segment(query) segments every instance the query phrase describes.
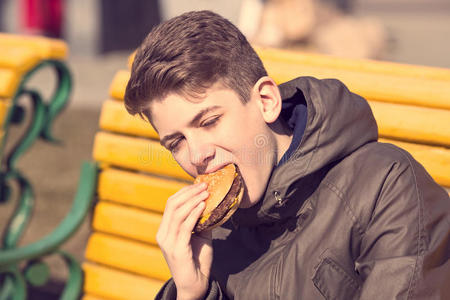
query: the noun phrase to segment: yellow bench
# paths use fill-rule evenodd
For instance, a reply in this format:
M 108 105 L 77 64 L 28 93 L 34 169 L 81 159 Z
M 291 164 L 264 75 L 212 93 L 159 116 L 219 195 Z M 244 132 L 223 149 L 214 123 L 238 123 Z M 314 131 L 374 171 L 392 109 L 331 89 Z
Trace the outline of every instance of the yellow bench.
M 96 135 L 93 155 L 101 168 L 98 183 L 98 203 L 96 204 L 92 223 L 93 231 L 87 246 L 83 268 L 85 273 L 84 290 L 84 300 L 103 299 L 152 299 L 166 279 L 170 278 L 170 272 L 155 241 L 155 236 L 167 198 L 192 180 L 174 161 L 169 153 L 158 144 L 156 131 L 138 117 L 132 117 L 125 111 L 122 101 L 126 84 L 130 74 L 128 70 L 120 70 L 111 83 L 110 98 L 104 102 L 100 118 L 100 132 Z M 320 78 L 337 78 L 343 81 L 350 89 L 368 99 L 378 123 L 381 140 L 399 145 L 412 153 L 442 186 L 450 188 L 450 70 L 365 60 L 355 60 L 269 49 L 258 49 L 269 74 L 279 83 L 303 75 L 314 76 Z

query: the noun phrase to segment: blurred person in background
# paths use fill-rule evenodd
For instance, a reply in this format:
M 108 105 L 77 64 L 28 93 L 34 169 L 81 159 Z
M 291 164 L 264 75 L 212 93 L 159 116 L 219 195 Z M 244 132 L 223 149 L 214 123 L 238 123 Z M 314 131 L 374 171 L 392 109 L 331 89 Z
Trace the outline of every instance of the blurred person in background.
M 256 45 L 283 48 L 299 49 L 333 55 L 356 58 L 380 58 L 386 46 L 386 35 L 385 30 L 381 23 L 372 18 L 358 18 L 349 14 L 354 1 L 346 0 L 325 1 L 311 0 L 243 0 L 238 26 L 252 44 Z
M 21 0 L 21 21 L 24 33 L 38 35 L 42 35 L 55 38 L 62 38 L 62 28 L 64 13 L 64 1 L 60 0 Z

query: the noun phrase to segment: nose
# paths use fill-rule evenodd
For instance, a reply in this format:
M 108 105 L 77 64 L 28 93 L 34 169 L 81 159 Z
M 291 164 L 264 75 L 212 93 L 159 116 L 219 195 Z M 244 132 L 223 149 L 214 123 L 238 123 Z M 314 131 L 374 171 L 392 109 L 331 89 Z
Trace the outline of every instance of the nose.
M 198 173 L 203 173 L 207 167 L 209 162 L 214 158 L 215 154 L 215 148 L 213 144 L 208 142 L 197 139 L 197 140 L 191 142 L 189 146 L 189 152 L 191 164 L 197 168 Z

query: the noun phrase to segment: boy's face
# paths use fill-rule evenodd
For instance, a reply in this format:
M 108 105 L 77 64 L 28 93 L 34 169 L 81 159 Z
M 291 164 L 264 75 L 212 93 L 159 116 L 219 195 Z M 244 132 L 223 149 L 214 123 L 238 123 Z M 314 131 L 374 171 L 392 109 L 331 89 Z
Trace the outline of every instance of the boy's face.
M 174 158 L 185 171 L 195 178 L 198 174 L 210 173 L 229 163 L 237 164 L 242 174 L 246 188 L 245 194 L 240 207 L 250 207 L 260 200 L 265 190 L 272 170 L 277 161 L 277 151 L 276 141 L 273 133 L 265 121 L 262 114 L 262 108 L 258 95 L 253 91 L 250 101 L 244 105 L 234 91 L 219 84 L 214 84 L 201 99 L 187 99 L 182 96 L 172 93 L 160 102 L 156 101 L 152 102 L 150 108 L 153 125 L 159 134 L 162 145 L 172 152 Z

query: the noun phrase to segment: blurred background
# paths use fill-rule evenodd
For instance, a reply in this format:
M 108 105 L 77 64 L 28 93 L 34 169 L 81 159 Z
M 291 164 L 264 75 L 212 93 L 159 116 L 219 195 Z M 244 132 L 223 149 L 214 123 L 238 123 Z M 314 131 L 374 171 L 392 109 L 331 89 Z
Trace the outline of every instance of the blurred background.
M 26 244 L 38 240 L 53 230 L 69 211 L 76 190 L 81 162 L 90 159 L 102 101 L 108 98 L 109 85 L 116 71 L 126 68 L 127 58 L 155 24 L 186 11 L 205 9 L 212 10 L 226 17 L 239 27 L 253 44 L 349 57 L 377 59 L 398 62 L 450 68 L 450 0 L 230 0 L 226 1 L 210 0 L 14 0 L 0 0 L 0 31 L 4 32 L 47 36 L 61 38 L 67 42 L 70 50 L 68 64 L 73 74 L 74 84 L 70 104 L 54 123 L 54 135 L 64 142 L 59 148 L 39 140 L 20 161 L 19 167 L 33 184 L 36 195 L 36 211 L 21 244 Z M 81 229 L 63 247 L 82 261 L 89 230 L 89 220 L 85 220 Z M 67 272 L 62 261 L 50 259 L 53 284 L 38 293 L 57 293 Z M 32 84 L 52 90 L 54 74 L 43 71 L 33 79 Z M 14 209 L 14 202 L 0 206 L 0 229 Z M 11 137 L 18 136 L 26 124 L 13 129 Z

